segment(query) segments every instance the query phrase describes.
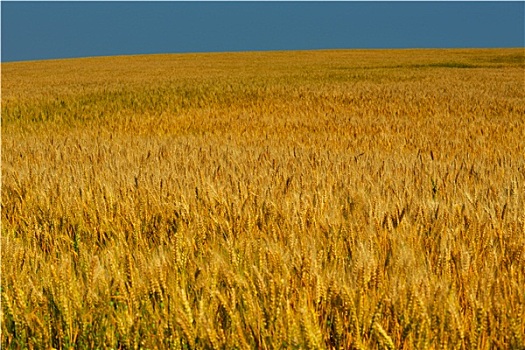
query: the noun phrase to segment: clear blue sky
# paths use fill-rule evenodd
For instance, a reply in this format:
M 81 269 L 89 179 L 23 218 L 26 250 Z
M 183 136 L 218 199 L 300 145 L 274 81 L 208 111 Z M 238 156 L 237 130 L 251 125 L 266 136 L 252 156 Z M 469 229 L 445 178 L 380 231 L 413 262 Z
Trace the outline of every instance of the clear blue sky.
M 37 60 L 42 59 L 134 54 L 228 51 L 319 49 L 326 48 L 427 48 L 458 47 L 525 47 L 525 1 L 509 2 L 9 2 L 1 1 L 1 51 L 2 61 Z

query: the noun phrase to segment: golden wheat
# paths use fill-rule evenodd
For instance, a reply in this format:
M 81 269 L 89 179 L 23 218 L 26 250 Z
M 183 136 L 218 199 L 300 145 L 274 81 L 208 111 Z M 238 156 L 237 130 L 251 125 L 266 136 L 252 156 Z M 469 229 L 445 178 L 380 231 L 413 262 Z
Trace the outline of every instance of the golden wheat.
M 442 348 L 523 349 L 525 294 L 525 55 L 523 49 L 465 50 L 356 50 L 139 56 L 14 63 L 2 63 L 2 289 L 2 348 L 294 349 Z

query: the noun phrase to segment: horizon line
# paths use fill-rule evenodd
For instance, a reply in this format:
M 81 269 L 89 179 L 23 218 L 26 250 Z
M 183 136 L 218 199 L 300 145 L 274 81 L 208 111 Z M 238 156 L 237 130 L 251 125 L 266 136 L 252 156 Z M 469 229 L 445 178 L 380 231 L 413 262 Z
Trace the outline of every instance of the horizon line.
M 224 54 L 255 53 L 268 52 L 266 53 L 276 52 L 298 52 L 321 51 L 378 51 L 383 50 L 387 51 L 400 50 L 480 50 L 525 49 L 525 45 L 523 46 L 480 47 L 367 47 L 345 48 L 323 48 L 301 49 L 265 49 L 243 50 L 209 51 L 195 51 L 173 52 L 136 53 L 129 53 L 110 55 L 97 55 L 81 56 L 63 57 L 36 59 L 8 60 L 0 59 L 0 63 L 18 63 L 41 62 L 52 61 L 75 60 L 103 58 L 131 57 L 138 56 L 173 55 Z

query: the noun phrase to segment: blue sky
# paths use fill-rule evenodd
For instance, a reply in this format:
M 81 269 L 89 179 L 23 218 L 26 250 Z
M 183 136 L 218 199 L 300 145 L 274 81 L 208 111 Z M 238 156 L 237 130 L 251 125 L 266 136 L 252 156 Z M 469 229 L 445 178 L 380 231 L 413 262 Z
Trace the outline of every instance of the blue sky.
M 43 59 L 136 54 L 193 52 L 318 49 L 329 48 L 428 48 L 459 47 L 525 47 L 525 1 L 507 2 L 10 2 L 1 1 L 1 61 L 39 60 Z

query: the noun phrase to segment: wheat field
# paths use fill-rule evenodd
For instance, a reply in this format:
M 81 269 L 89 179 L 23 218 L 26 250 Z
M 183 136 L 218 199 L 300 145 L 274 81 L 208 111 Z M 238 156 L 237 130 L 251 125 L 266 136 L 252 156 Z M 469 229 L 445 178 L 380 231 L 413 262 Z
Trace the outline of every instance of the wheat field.
M 521 49 L 389 50 L 352 50 L 155 55 L 2 63 L 1 346 L 8 349 L 525 349 L 525 50 Z

